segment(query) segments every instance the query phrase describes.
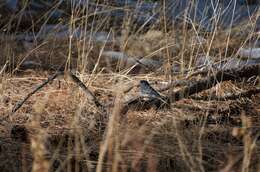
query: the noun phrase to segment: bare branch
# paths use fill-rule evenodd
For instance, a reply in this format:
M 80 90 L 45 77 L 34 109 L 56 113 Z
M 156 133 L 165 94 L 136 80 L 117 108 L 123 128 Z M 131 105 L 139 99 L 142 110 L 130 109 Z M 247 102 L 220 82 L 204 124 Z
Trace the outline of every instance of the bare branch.
M 56 73 L 48 78 L 48 79 L 38 86 L 32 91 L 23 99 L 15 104 L 15 105 L 12 110 L 12 113 L 15 113 L 30 97 L 45 86 L 56 78 L 61 75 L 64 75 L 64 72 L 62 71 L 60 71 Z M 98 108 L 102 108 L 102 111 L 105 110 L 103 106 L 97 99 L 92 92 L 88 90 L 88 89 L 82 81 L 76 76 L 71 72 L 69 71 L 68 73 L 71 78 L 72 78 L 73 82 L 75 82 L 79 87 L 83 89 L 83 90 L 86 94 L 89 99 L 95 103 L 95 104 Z
M 214 87 L 217 83 L 230 80 L 238 80 L 245 77 L 247 78 L 258 75 L 260 74 L 260 64 L 257 65 L 245 66 L 241 68 L 237 69 L 221 70 L 210 76 L 205 79 L 200 80 L 191 84 L 167 97 L 165 101 L 168 102 L 168 100 L 172 100 L 172 102 L 178 101 L 184 98 L 187 98 L 192 95 L 201 92 L 210 88 Z M 131 107 L 137 108 L 139 109 L 150 108 L 154 106 L 158 107 L 158 108 L 162 106 L 164 104 L 160 101 L 154 101 L 153 99 L 147 100 L 143 99 L 145 98 L 140 96 L 125 103 L 125 106 L 124 111 L 126 111 Z
M 252 96 L 260 93 L 260 88 L 255 88 L 253 89 L 252 89 L 242 92 L 238 94 L 234 94 L 225 96 L 222 97 L 213 95 L 209 96 L 198 97 L 193 96 L 190 98 L 197 100 L 216 100 L 220 101 L 233 100 L 241 98 L 250 98 Z
M 32 91 L 23 99 L 15 104 L 15 105 L 12 110 L 12 113 L 15 113 L 29 98 L 34 94 L 41 89 L 50 82 L 52 81 L 59 76 L 64 74 L 64 72 L 58 72 L 56 73 L 50 77 L 48 79 L 38 86 Z
M 71 77 L 74 82 L 81 88 L 82 88 L 86 95 L 90 100 L 94 102 L 97 107 L 100 108 L 104 109 L 103 105 L 100 103 L 94 95 L 86 86 L 78 77 L 71 72 L 68 72 L 70 77 Z

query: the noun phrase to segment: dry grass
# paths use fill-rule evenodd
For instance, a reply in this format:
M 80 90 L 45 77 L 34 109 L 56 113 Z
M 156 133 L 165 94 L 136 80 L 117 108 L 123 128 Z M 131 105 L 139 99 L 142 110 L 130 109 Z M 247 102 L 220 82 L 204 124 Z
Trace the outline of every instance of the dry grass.
M 146 27 L 136 29 L 131 22 L 131 17 L 125 19 L 122 23 L 115 25 L 112 18 L 105 18 L 92 14 L 88 16 L 77 8 L 67 19 L 66 25 L 73 31 L 78 27 L 83 28 L 87 32 L 98 33 L 102 30 L 108 34 L 103 41 L 91 41 L 90 37 L 83 39 L 68 37 L 61 40 L 50 36 L 33 45 L 31 49 L 27 49 L 11 35 L 0 37 L 1 52 L 0 57 L 2 67 L 8 61 L 10 69 L 16 71 L 9 73 L 1 70 L 0 97 L 0 166 L 3 171 L 119 171 L 240 171 L 244 172 L 260 170 L 259 138 L 260 112 L 260 96 L 256 95 L 250 98 L 223 101 L 213 100 L 204 101 L 202 100 L 186 99 L 173 103 L 170 108 L 160 109 L 153 108 L 142 111 L 131 109 L 125 114 L 120 114 L 123 102 L 139 94 L 138 82 L 142 79 L 149 80 L 157 90 L 163 83 L 167 83 L 171 80 L 186 79 L 183 73 L 171 75 L 169 67 L 175 65 L 183 71 L 194 68 L 197 59 L 202 56 L 206 56 L 214 62 L 222 60 L 231 56 L 236 58 L 239 47 L 250 45 L 250 40 L 257 39 L 259 35 L 251 32 L 250 25 L 244 25 L 239 30 L 235 28 L 231 30 L 217 30 L 211 33 L 202 33 L 195 25 L 188 28 L 185 24 L 176 26 L 150 26 L 147 31 Z M 12 107 L 35 87 L 46 79 L 53 71 L 44 69 L 52 67 L 57 68 L 65 63 L 64 67 L 74 69 L 79 77 L 102 103 L 107 106 L 108 112 L 107 117 L 95 106 L 73 82 L 66 77 L 57 79 L 32 96 L 16 113 L 11 114 Z M 128 75 L 130 68 L 123 68 L 118 63 L 108 66 L 101 53 L 107 50 L 122 51 L 131 57 L 153 59 L 163 61 L 162 67 L 154 72 L 140 73 L 133 75 Z M 255 85 L 251 82 L 223 82 L 214 87 L 199 94 L 199 96 L 212 95 L 223 96 L 227 94 L 232 94 L 260 86 L 258 77 Z M 24 60 L 35 60 L 42 65 L 42 69 L 19 71 L 18 67 Z M 188 80 L 197 80 L 203 76 L 194 76 Z M 129 86 L 134 87 L 129 92 L 125 92 Z M 208 73 L 215 73 L 214 69 Z M 170 93 L 164 90 L 163 94 Z M 180 89 L 176 87 L 173 91 Z

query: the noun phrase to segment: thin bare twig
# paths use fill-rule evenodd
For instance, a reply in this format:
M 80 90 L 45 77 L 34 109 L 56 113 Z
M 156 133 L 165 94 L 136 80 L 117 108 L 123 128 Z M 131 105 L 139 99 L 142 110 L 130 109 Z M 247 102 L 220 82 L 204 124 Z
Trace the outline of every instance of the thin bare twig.
M 45 86 L 59 76 L 66 74 L 62 71 L 60 71 L 56 73 L 48 78 L 48 79 L 38 86 L 32 91 L 23 99 L 15 104 L 15 105 L 12 110 L 12 113 L 15 113 L 30 97 Z M 76 83 L 79 87 L 83 89 L 83 90 L 86 94 L 89 99 L 95 103 L 95 104 L 98 108 L 102 108 L 102 112 L 103 111 L 105 110 L 103 106 L 97 99 L 92 92 L 88 90 L 88 89 L 82 81 L 75 75 L 71 72 L 70 71 L 68 72 L 69 76 L 73 79 L 71 80 Z
M 97 107 L 100 108 L 104 109 L 104 107 L 97 99 L 94 95 L 86 86 L 78 77 L 71 72 L 69 71 L 68 73 L 69 75 L 76 84 L 81 88 L 82 88 L 86 95 L 90 100 L 94 102 Z
M 3 72 L 4 74 L 5 69 L 6 70 L 8 63 L 7 61 L 2 68 L 0 72 L 0 74 L 1 76 Z
M 64 72 L 58 72 L 56 73 L 50 77 L 48 79 L 38 86 L 32 91 L 23 99 L 15 104 L 15 105 L 12 110 L 12 113 L 15 113 L 29 98 L 38 91 L 50 82 L 52 81 L 59 76 L 64 74 Z

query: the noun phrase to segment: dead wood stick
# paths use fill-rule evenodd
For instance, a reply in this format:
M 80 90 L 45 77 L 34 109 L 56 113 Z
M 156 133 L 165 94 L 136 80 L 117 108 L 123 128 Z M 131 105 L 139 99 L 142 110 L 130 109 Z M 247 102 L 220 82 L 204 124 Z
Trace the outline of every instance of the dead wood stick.
M 50 77 L 48 79 L 38 86 L 32 91 L 23 99 L 15 104 L 15 105 L 12 110 L 12 113 L 15 113 L 29 98 L 39 90 L 59 76 L 64 74 L 64 72 L 58 72 L 56 73 Z
M 60 71 L 56 73 L 48 78 L 48 79 L 38 86 L 32 91 L 23 99 L 15 104 L 15 105 L 12 110 L 12 113 L 15 113 L 30 97 L 42 88 L 59 76 L 62 75 L 64 75 L 64 72 L 62 71 Z M 95 103 L 95 104 L 98 108 L 102 108 L 102 110 L 105 110 L 102 104 L 100 103 L 99 102 L 92 92 L 88 90 L 88 89 L 82 81 L 76 76 L 71 72 L 69 71 L 68 73 L 69 75 L 76 84 L 77 85 L 81 88 L 83 89 L 83 90 L 86 94 L 89 99 Z
M 194 82 L 195 81 L 181 80 L 175 80 L 177 81 L 172 81 L 174 82 L 166 85 L 166 86 L 159 89 L 158 90 L 159 92 L 163 92 L 168 90 L 173 87 L 176 87 L 185 86 L 189 84 Z
M 211 88 L 220 82 L 232 80 L 236 80 L 246 77 L 244 78 L 248 78 L 260 74 L 260 64 L 257 65 L 245 66 L 242 68 L 236 69 L 232 69 L 221 71 L 223 70 L 218 71 L 215 75 L 212 75 L 206 78 L 207 79 L 200 80 L 190 85 L 179 91 L 173 93 L 169 98 L 172 98 L 172 100 L 177 101 L 183 98 L 186 98 L 192 95 L 208 89 Z
M 251 89 L 237 94 L 235 94 L 224 96 L 222 97 L 213 95 L 209 96 L 197 97 L 198 96 L 194 97 L 193 96 L 190 98 L 197 100 L 216 100 L 220 101 L 233 100 L 241 98 L 246 97 L 250 98 L 252 96 L 260 93 L 260 88 L 253 88 L 255 89 Z
M 103 106 L 94 95 L 86 86 L 78 77 L 71 72 L 69 72 L 69 75 L 72 79 L 85 93 L 88 98 L 95 103 L 95 104 L 98 108 L 102 108 L 104 111 L 104 107 Z

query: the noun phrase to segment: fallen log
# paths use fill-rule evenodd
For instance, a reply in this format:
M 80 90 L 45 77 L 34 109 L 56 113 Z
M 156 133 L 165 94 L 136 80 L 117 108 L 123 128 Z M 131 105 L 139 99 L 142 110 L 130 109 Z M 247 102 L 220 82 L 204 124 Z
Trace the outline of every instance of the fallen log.
M 223 101 L 230 100 L 235 100 L 241 98 L 248 98 L 252 97 L 252 96 L 260 93 L 260 88 L 255 88 L 253 89 L 247 90 L 243 92 L 236 94 L 227 95 L 222 97 L 223 96 L 218 96 L 214 95 L 199 97 L 192 96 L 191 98 L 195 100 L 202 100 L 206 101 L 211 100 Z
M 245 66 L 241 68 L 232 69 L 224 70 L 217 71 L 216 73 L 206 78 L 192 83 L 184 88 L 169 95 L 162 101 L 158 101 L 158 99 L 145 99 L 145 97 L 139 96 L 129 101 L 125 102 L 124 107 L 122 113 L 124 113 L 128 111 L 128 109 L 133 108 L 137 110 L 141 110 L 146 109 L 153 107 L 159 108 L 163 107 L 168 106 L 165 102 L 169 102 L 172 103 L 188 97 L 194 94 L 199 93 L 203 91 L 213 87 L 218 83 L 225 81 L 232 81 L 239 80 L 243 78 L 249 78 L 253 76 L 256 76 L 260 74 L 260 64 L 256 65 Z

